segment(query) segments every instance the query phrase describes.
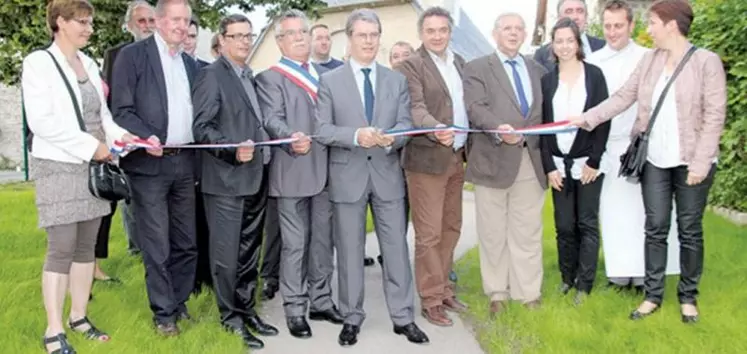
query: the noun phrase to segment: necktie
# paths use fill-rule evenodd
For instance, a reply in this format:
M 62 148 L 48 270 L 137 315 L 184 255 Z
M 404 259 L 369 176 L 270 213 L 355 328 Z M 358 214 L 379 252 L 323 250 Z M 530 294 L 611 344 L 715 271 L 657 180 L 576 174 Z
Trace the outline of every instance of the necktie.
M 308 72 L 309 70 L 309 66 L 308 62 L 305 62 L 301 64 L 301 66 L 304 70 Z
M 529 111 L 529 107 L 528 103 L 523 87 L 522 83 L 521 78 L 517 70 L 516 66 L 518 63 L 514 60 L 506 60 L 506 63 L 510 64 L 512 68 L 515 85 L 522 115 L 525 119 L 527 116 Z
M 370 76 L 371 68 L 362 68 L 361 70 L 364 74 L 364 102 L 366 118 L 370 126 L 373 119 L 374 101 L 374 94 L 371 79 L 370 81 Z

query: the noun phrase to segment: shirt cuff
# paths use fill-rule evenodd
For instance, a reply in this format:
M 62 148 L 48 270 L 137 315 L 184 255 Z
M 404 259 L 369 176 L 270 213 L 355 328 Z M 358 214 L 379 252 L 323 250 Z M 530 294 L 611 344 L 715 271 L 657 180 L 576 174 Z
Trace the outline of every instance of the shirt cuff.
M 357 139 L 360 128 L 358 128 L 357 130 L 356 128 L 353 139 L 353 144 L 355 147 L 359 147 L 359 145 Z

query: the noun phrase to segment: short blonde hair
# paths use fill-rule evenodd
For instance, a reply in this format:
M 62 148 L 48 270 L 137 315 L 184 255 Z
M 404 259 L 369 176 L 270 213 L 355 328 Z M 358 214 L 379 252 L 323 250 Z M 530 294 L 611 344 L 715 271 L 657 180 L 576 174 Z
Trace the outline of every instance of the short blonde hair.
M 59 27 L 57 24 L 57 19 L 61 16 L 64 20 L 69 21 L 76 17 L 93 16 L 95 10 L 88 0 L 50 0 L 47 6 L 47 13 L 46 15 L 47 27 L 51 34 L 55 34 L 59 31 Z

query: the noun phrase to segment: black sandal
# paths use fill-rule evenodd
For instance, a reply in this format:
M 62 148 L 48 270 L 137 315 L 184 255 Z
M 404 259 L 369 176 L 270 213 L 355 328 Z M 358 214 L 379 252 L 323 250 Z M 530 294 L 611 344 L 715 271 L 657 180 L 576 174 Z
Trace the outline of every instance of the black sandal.
M 84 317 L 74 322 L 70 319 L 68 322 L 69 327 L 75 332 L 82 333 L 87 340 L 95 340 L 103 342 L 106 342 L 110 340 L 109 335 L 103 332 L 98 329 L 89 321 L 87 317 Z M 80 327 L 87 324 L 90 327 L 86 330 L 82 331 L 76 330 L 76 328 Z
M 43 337 L 42 344 L 46 352 L 50 354 L 76 354 L 75 349 L 68 343 L 66 335 L 64 333 L 60 333 L 55 336 L 51 337 Z M 47 346 L 48 344 L 59 343 L 60 346 L 61 347 L 51 352 L 48 351 Z

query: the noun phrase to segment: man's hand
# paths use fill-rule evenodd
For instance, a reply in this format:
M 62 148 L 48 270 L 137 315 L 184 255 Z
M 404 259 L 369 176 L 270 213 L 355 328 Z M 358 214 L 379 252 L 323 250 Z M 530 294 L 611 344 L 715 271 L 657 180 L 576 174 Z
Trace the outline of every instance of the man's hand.
M 384 148 L 391 146 L 394 143 L 395 139 L 393 136 L 386 135 L 380 130 L 376 130 L 376 135 L 377 145 Z
M 551 187 L 557 191 L 561 191 L 563 187 L 563 179 L 559 171 L 555 170 L 555 171 L 548 173 L 548 181 Z
M 302 132 L 296 132 L 291 135 L 292 138 L 297 139 L 295 142 L 291 143 L 292 150 L 297 154 L 303 155 L 308 153 L 310 149 L 311 145 L 311 139 Z
M 598 170 L 590 167 L 588 165 L 584 165 L 582 169 L 581 183 L 584 185 L 592 183 L 597 179 L 598 174 Z
M 443 131 L 435 132 L 434 135 L 439 142 L 443 145 L 448 147 L 453 145 L 454 141 L 455 132 L 452 130 L 445 130 Z M 445 128 L 446 126 L 442 124 L 440 124 L 435 127 L 438 128 Z
M 253 140 L 248 140 L 241 144 L 237 149 L 236 154 L 236 158 L 239 162 L 244 163 L 252 160 L 255 148 Z
M 701 183 L 705 178 L 705 176 L 700 176 L 696 175 L 691 172 L 689 172 L 687 177 L 686 184 L 690 186 L 696 185 Z
M 147 153 L 153 156 L 159 157 L 163 155 L 163 150 L 159 138 L 154 135 L 150 136 L 147 140 L 153 147 L 145 149 Z
M 364 148 L 370 148 L 376 146 L 378 142 L 378 134 L 374 127 L 366 127 L 358 129 L 357 137 L 357 141 L 358 145 Z
M 121 138 L 120 141 L 121 141 L 126 144 L 133 144 L 139 138 L 129 133 L 125 133 Z
M 112 159 L 112 155 L 109 148 L 104 144 L 100 142 L 99 143 L 95 152 L 93 158 L 96 161 L 102 161 L 100 162 L 108 161 Z
M 501 139 L 507 144 L 512 145 L 518 144 L 522 139 L 522 136 L 517 134 L 500 134 Z M 506 124 L 502 124 L 496 129 L 501 130 L 510 131 L 514 131 L 514 128 L 510 125 Z

